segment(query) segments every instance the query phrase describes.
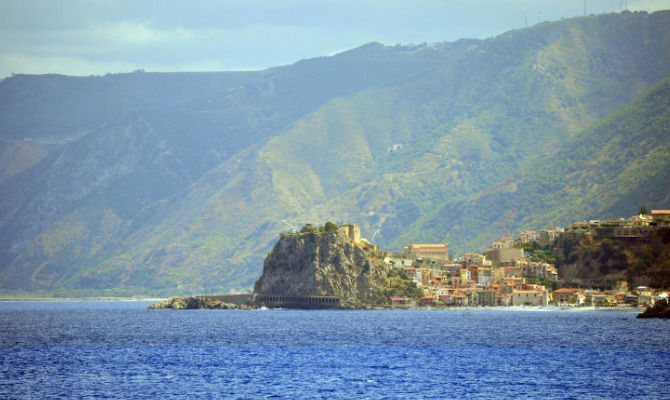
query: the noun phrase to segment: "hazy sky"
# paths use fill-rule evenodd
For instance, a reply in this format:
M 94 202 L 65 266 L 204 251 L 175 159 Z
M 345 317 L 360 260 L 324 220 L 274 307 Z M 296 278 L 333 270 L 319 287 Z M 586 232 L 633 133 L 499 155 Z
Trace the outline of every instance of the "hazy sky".
M 150 71 L 195 71 L 260 69 L 293 63 L 301 59 L 333 54 L 375 41 L 389 45 L 447 41 L 463 38 L 488 38 L 508 30 L 547 21 L 584 15 L 585 0 L 326 0 L 221 0 L 217 1 L 127 0 L 0 0 L 0 78 L 16 73 L 57 73 L 81 75 L 127 72 L 138 69 Z M 652 11 L 670 8 L 670 0 L 586 0 L 586 13 L 618 12 L 622 9 Z

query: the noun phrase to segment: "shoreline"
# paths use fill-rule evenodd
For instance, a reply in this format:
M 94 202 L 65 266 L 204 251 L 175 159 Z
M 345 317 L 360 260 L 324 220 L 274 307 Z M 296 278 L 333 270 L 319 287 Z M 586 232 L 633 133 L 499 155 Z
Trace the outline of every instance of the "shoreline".
M 77 301 L 114 302 L 141 302 L 160 301 L 165 298 L 126 298 L 118 297 L 120 298 L 112 297 L 89 297 L 57 298 L 36 297 L 38 298 L 0 298 L 0 302 L 73 302 Z
M 443 307 L 429 306 L 421 307 L 394 307 L 374 306 L 358 308 L 316 308 L 311 310 L 356 310 L 371 311 L 375 310 L 406 311 L 414 310 L 435 311 L 501 311 L 534 312 L 616 312 L 639 313 L 646 311 L 646 307 L 607 307 L 585 306 L 566 306 L 550 305 L 548 306 L 500 306 L 454 307 L 445 306 Z M 19 302 L 148 302 L 157 303 L 162 301 L 171 299 L 173 297 L 163 298 L 130 298 L 114 297 L 48 298 L 38 297 L 36 298 L 0 298 L 0 303 Z M 272 308 L 254 307 L 249 310 L 279 310 L 300 309 L 298 308 Z

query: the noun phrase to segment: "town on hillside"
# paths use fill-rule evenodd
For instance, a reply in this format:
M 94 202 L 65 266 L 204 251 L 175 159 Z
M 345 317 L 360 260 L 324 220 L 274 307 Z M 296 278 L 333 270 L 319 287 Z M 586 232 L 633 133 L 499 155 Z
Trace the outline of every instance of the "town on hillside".
M 384 262 L 412 281 L 423 292 L 419 300 L 398 296 L 389 297 L 393 306 L 403 307 L 415 302 L 422 306 L 567 306 L 618 307 L 651 306 L 658 300 L 667 299 L 670 293 L 666 290 L 654 289 L 643 286 L 631 288 L 625 279 L 616 283 L 616 287 L 606 290 L 583 288 L 557 288 L 559 276 L 556 266 L 546 262 L 530 260 L 524 249 L 530 244 L 548 246 L 561 241 L 572 239 L 578 235 L 594 235 L 606 229 L 615 241 L 644 242 L 654 230 L 670 227 L 670 210 L 653 210 L 649 213 L 644 212 L 629 218 L 583 221 L 575 222 L 564 228 L 555 227 L 546 231 L 524 231 L 516 238 L 504 237 L 494 243 L 481 254 L 469 253 L 458 259 L 453 259 L 446 244 L 421 244 L 411 243 L 400 253 L 384 252 Z

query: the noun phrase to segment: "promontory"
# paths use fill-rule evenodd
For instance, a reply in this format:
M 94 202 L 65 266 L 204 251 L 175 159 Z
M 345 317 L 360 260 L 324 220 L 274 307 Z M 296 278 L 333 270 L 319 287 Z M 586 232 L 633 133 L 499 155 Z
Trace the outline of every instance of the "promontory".
M 187 298 L 172 298 L 153 305 L 151 309 L 162 308 L 192 308 L 223 309 L 256 307 L 279 308 L 338 308 L 347 309 L 384 308 L 390 306 L 388 282 L 389 273 L 392 268 L 383 262 L 381 253 L 378 247 L 361 238 L 358 224 L 338 225 L 328 222 L 323 226 L 305 225 L 300 231 L 282 234 L 265 259 L 261 277 L 255 282 L 253 295 L 247 295 L 246 301 L 241 301 L 239 295 L 236 304 L 227 303 L 225 296 L 202 296 Z

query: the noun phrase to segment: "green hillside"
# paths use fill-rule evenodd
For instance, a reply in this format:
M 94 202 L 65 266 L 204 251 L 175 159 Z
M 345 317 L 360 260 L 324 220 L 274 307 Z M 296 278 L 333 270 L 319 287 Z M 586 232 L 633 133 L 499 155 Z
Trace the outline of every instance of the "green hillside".
M 418 223 L 414 228 L 418 231 L 428 231 L 440 221 L 453 221 L 448 233 L 453 238 L 469 239 L 481 248 L 503 235 L 516 235 L 520 230 L 549 228 L 555 226 L 566 226 L 574 221 L 626 216 L 646 203 L 654 208 L 663 208 L 670 203 L 670 145 L 670 79 L 665 79 L 632 103 L 617 110 L 573 138 L 556 153 L 545 159 L 539 160 L 520 170 L 518 174 L 471 198 L 446 202 L 439 211 Z M 476 229 L 480 232 L 471 236 L 466 235 Z M 462 246 L 467 244 L 453 240 Z
M 643 204 L 664 206 L 669 201 L 667 189 L 656 186 L 668 177 L 667 153 L 663 85 L 625 107 L 670 74 L 670 12 L 638 13 L 628 12 L 546 23 L 487 39 L 404 47 L 372 44 L 332 57 L 319 58 L 261 72 L 217 77 L 218 86 L 201 85 L 181 101 L 173 100 L 175 93 L 157 92 L 150 85 L 126 98 L 118 93 L 105 101 L 123 105 L 116 114 L 93 115 L 85 110 L 55 124 L 59 141 L 42 150 L 42 160 L 30 167 L 37 155 L 27 152 L 26 169 L 0 182 L 0 244 L 0 288 L 30 290 L 111 290 L 162 293 L 188 285 L 216 291 L 250 287 L 260 272 L 263 258 L 280 233 L 313 221 L 360 222 L 363 235 L 385 248 L 398 249 L 409 241 L 448 242 L 455 252 L 478 251 L 500 234 L 570 222 L 577 218 L 617 215 Z M 45 111 L 39 122 L 59 113 L 59 106 L 30 94 L 36 84 L 28 75 L 0 82 L 1 97 L 23 102 L 21 107 L 0 102 L 0 115 L 7 115 L 2 141 L 7 147 L 32 136 L 26 111 L 38 106 Z M 80 95 L 83 89 L 52 89 L 78 104 L 113 92 L 105 86 L 93 96 Z M 91 78 L 98 85 L 111 77 Z M 142 72 L 132 76 L 141 85 Z M 32 77 L 44 84 L 49 77 Z M 93 102 L 92 109 L 107 104 Z

